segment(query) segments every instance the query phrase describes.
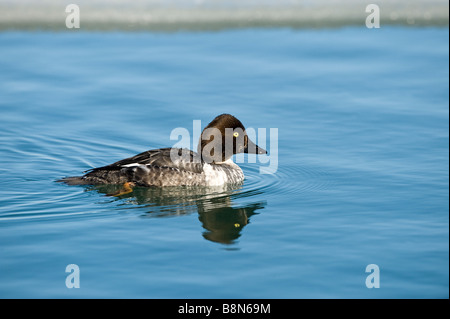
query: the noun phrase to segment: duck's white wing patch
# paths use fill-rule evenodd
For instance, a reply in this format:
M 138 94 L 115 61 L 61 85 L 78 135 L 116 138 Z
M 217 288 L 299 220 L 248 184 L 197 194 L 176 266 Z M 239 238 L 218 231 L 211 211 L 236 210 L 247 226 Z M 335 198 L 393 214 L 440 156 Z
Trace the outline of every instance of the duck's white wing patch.
M 146 166 L 138 163 L 131 163 L 129 164 L 121 165 L 121 167 L 127 167 L 127 168 L 131 167 Z

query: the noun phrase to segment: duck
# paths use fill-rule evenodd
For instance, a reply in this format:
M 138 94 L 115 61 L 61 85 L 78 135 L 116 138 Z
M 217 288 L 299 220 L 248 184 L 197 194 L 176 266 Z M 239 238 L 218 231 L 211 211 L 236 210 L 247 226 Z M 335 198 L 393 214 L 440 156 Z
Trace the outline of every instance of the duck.
M 57 181 L 72 185 L 98 185 L 111 184 L 122 185 L 122 188 L 110 196 L 119 196 L 132 192 L 134 187 L 207 186 L 220 186 L 232 184 L 242 184 L 244 180 L 244 174 L 241 168 L 233 162 L 232 155 L 240 153 L 267 154 L 266 150 L 255 144 L 248 136 L 244 126 L 235 116 L 228 114 L 221 114 L 214 118 L 203 130 L 200 136 L 197 152 L 184 148 L 163 148 L 149 150 L 128 158 L 120 160 L 111 164 L 87 170 L 84 175 L 63 178 Z

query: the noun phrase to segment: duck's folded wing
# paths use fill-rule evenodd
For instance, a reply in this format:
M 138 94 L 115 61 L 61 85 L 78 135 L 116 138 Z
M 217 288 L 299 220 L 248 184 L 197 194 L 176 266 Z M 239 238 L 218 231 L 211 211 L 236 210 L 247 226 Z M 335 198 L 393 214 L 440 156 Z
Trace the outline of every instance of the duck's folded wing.
M 173 148 L 164 148 L 160 149 L 150 150 L 136 155 L 132 157 L 121 160 L 109 165 L 92 169 L 86 172 L 89 174 L 99 171 L 107 171 L 120 170 L 124 168 L 138 167 L 140 166 L 153 167 L 170 168 L 182 171 L 188 171 L 194 173 L 201 173 L 203 170 L 203 166 L 201 162 L 200 157 L 197 153 L 187 149 Z

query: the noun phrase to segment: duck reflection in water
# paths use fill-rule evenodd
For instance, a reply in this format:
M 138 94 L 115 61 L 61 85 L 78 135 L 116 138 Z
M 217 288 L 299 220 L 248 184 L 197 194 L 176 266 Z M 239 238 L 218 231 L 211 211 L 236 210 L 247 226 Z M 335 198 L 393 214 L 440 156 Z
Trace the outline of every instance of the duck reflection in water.
M 241 236 L 241 232 L 245 226 L 249 224 L 250 218 L 253 215 L 258 214 L 257 210 L 263 209 L 266 205 L 266 201 L 260 201 L 239 206 L 233 205 L 233 199 L 236 199 L 262 193 L 254 190 L 246 192 L 242 191 L 242 185 L 222 185 L 224 186 L 206 187 L 185 187 L 187 186 L 159 188 L 161 187 L 136 187 L 132 193 L 116 197 L 110 197 L 116 200 L 125 200 L 130 204 L 135 204 L 137 208 L 145 208 L 149 210 L 141 217 L 164 217 L 185 215 L 198 212 L 200 221 L 204 229 L 203 237 L 209 241 L 225 244 L 233 244 Z M 88 189 L 95 189 L 100 193 L 109 194 L 120 187 L 116 185 L 103 185 L 99 186 L 92 186 Z

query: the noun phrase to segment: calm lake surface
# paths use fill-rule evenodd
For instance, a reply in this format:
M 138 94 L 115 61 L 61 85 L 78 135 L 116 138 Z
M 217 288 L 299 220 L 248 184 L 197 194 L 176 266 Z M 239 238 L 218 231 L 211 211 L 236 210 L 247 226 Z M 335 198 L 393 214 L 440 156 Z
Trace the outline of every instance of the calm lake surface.
M 406 298 L 449 298 L 449 28 L 383 27 L 379 29 L 351 28 L 315 30 L 255 29 L 214 32 L 141 33 L 35 32 L 0 32 L 0 298 Z M 269 128 L 278 128 L 277 149 L 270 154 L 278 166 L 275 174 L 260 174 L 260 168 L 270 165 L 250 156 L 241 166 L 247 178 L 241 187 L 217 189 L 140 189 L 121 197 L 105 197 L 112 187 L 68 186 L 55 181 L 61 177 L 79 175 L 90 168 L 106 165 L 149 149 L 172 146 L 178 141 L 169 139 L 173 129 L 184 126 L 192 135 L 194 120 L 201 120 L 202 128 L 220 113 L 232 113 L 248 128 L 267 128 L 267 137 L 257 136 L 268 149 L 275 146 Z M 80 289 L 68 289 L 65 284 L 68 264 L 78 264 L 80 271 Z M 380 271 L 380 288 L 367 289 L 365 269 L 368 264 L 377 264 Z

